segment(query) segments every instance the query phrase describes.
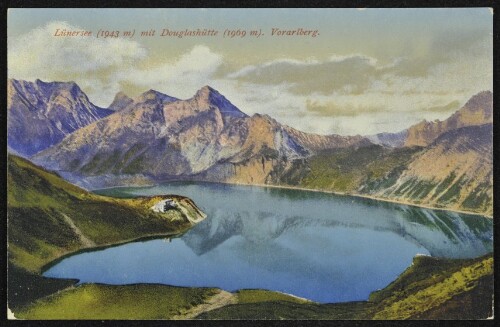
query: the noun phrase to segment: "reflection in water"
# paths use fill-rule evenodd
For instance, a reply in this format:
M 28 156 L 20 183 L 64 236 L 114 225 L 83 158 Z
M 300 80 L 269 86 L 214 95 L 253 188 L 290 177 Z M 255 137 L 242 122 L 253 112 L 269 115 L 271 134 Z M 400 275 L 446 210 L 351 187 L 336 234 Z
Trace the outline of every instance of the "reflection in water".
M 342 226 L 352 228 L 365 228 L 375 231 L 385 231 L 394 233 L 407 240 L 427 249 L 432 256 L 452 258 L 473 258 L 492 251 L 492 221 L 483 217 L 439 210 L 435 210 L 374 200 L 307 191 L 249 186 L 239 186 L 210 183 L 173 183 L 160 186 L 141 188 L 120 188 L 113 190 L 104 190 L 109 195 L 145 195 L 177 192 L 192 198 L 210 218 L 197 225 L 182 238 L 196 253 L 201 254 L 212 249 L 232 236 L 239 235 L 252 242 L 274 239 L 290 230 L 303 228 L 307 226 L 328 227 Z
M 122 284 L 142 282 L 161 283 L 183 286 L 215 286 L 231 291 L 244 288 L 264 288 L 293 294 L 321 302 L 337 302 L 367 299 L 370 292 L 384 287 L 401 273 L 418 253 L 451 258 L 464 258 L 480 256 L 492 250 L 492 222 L 482 217 L 426 209 L 343 196 L 294 190 L 198 183 L 173 183 L 149 188 L 124 188 L 100 191 L 109 195 L 124 196 L 174 193 L 191 197 L 209 217 L 180 238 L 169 243 L 158 240 L 128 244 L 100 251 L 79 254 L 64 260 L 46 272 L 46 276 L 79 278 L 83 282 L 95 282 Z

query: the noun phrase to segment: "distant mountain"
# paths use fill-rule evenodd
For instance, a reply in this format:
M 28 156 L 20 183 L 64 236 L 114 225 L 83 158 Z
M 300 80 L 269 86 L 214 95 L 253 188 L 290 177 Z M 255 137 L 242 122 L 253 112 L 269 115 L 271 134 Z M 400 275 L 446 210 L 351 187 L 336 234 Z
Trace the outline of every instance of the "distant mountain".
M 130 104 L 133 103 L 133 99 L 129 97 L 124 93 L 120 91 L 116 94 L 114 99 L 113 101 L 108 108 L 110 110 L 115 111 L 119 111 L 125 108 Z
M 66 83 L 58 82 L 46 83 L 39 80 L 32 82 L 9 79 L 7 87 L 7 104 L 8 118 L 7 122 L 8 136 L 8 147 L 21 156 L 30 156 L 58 143 L 67 135 L 78 129 L 94 122 L 112 113 L 112 111 L 100 108 L 92 104 L 76 83 L 70 82 Z
M 409 128 L 407 138 L 405 142 L 405 146 L 414 146 L 412 145 L 424 146 L 429 145 L 441 135 L 446 132 L 459 128 L 469 126 L 476 126 L 494 122 L 493 121 L 492 113 L 493 109 L 493 96 L 491 91 L 485 91 L 479 93 L 471 98 L 464 106 L 447 119 L 443 121 L 438 120 L 431 122 L 424 121 Z
M 366 137 L 373 143 L 390 147 L 403 147 L 408 137 L 408 130 L 403 130 L 403 131 L 395 133 L 380 133 Z
M 313 153 L 327 149 L 350 147 L 351 146 L 369 146 L 372 142 L 367 138 L 359 135 L 353 136 L 345 136 L 332 134 L 330 135 L 322 135 L 302 132 L 288 126 L 284 126 L 284 128 L 289 135 L 299 144 L 304 147 L 308 149 Z
M 444 121 L 420 123 L 398 133 L 382 133 L 366 137 L 374 144 L 361 147 L 351 147 L 322 150 L 314 153 L 301 163 L 295 165 L 273 183 L 317 189 L 365 195 L 411 203 L 478 212 L 491 215 L 493 211 L 493 183 L 492 96 L 491 92 L 481 92 L 473 97 L 459 110 Z
M 359 148 L 353 147 L 323 151 L 307 158 L 304 164 L 295 166 L 288 176 L 299 176 L 299 178 L 282 179 L 281 182 L 293 186 L 366 195 L 409 203 L 422 204 L 451 209 L 457 209 L 478 212 L 491 215 L 493 211 L 493 192 L 492 123 L 482 125 L 462 127 L 448 131 L 442 134 L 427 147 L 387 147 L 375 145 Z
M 75 175 L 88 176 L 134 174 L 143 174 L 158 180 L 176 178 L 194 178 L 204 180 L 226 181 L 248 183 L 263 183 L 269 180 L 271 174 L 277 167 L 284 168 L 293 160 L 305 158 L 319 148 L 333 148 L 350 146 L 368 141 L 360 136 L 353 137 L 309 135 L 280 124 L 269 116 L 256 114 L 251 117 L 242 112 L 221 94 L 209 86 L 204 86 L 189 100 L 179 100 L 152 90 L 140 95 L 124 108 L 101 120 L 80 129 L 67 137 L 59 144 L 35 156 L 34 161 L 52 169 L 70 171 Z
M 431 122 L 424 120 L 419 123 L 414 125 L 409 128 L 397 133 L 381 133 L 369 136 L 368 137 L 373 143 L 391 147 L 414 146 L 426 146 L 430 144 L 445 132 L 459 128 L 469 126 L 476 126 L 493 122 L 493 96 L 491 91 L 483 91 L 471 97 L 465 105 L 444 121 L 436 120 Z

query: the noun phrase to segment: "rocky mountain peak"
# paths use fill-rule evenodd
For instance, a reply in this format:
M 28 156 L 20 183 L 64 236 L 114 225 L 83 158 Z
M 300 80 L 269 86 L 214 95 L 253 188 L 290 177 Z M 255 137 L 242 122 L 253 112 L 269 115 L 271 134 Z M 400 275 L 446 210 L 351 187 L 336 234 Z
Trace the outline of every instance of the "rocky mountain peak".
M 91 103 L 86 95 L 75 82 L 44 82 L 38 79 L 34 82 L 10 79 L 8 89 L 8 107 L 9 113 L 7 122 L 9 137 L 8 144 L 11 149 L 24 156 L 29 156 L 57 143 L 67 135 L 80 128 L 90 124 L 110 114 L 111 111 L 100 108 Z
M 475 110 L 481 110 L 481 109 L 485 110 L 492 109 L 492 106 L 493 96 L 492 92 L 488 90 L 489 91 L 483 91 L 471 97 L 464 106 L 464 108 L 467 108 L 474 111 Z
M 153 100 L 153 101 L 157 100 L 163 103 L 174 102 L 172 101 L 177 101 L 178 99 L 165 94 L 160 92 L 153 89 L 151 89 L 138 96 L 139 97 L 135 100 L 138 102 L 144 102 L 149 100 Z
M 124 92 L 120 91 L 115 95 L 115 96 L 113 101 L 108 108 L 109 109 L 115 111 L 119 111 L 123 109 L 133 102 L 133 99 L 127 96 Z
M 492 121 L 492 112 L 493 108 L 492 99 L 492 93 L 489 91 L 483 91 L 473 96 L 467 101 L 465 105 L 444 121 L 437 120 L 432 122 L 428 122 L 425 120 L 408 128 L 408 136 L 405 142 L 405 146 L 412 146 L 416 145 L 421 146 L 426 146 L 433 142 L 437 137 L 446 132 L 463 127 L 472 126 L 477 126 L 493 122 Z
M 248 116 L 241 111 L 228 100 L 220 93 L 217 90 L 207 85 L 197 91 L 193 99 L 201 107 L 217 107 L 223 115 L 243 118 Z

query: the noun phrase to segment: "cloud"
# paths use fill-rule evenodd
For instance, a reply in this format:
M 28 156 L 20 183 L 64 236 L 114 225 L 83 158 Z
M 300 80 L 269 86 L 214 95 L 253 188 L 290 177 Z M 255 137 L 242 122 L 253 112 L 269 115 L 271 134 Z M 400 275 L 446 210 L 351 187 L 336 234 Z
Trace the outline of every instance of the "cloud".
M 147 56 L 147 51 L 138 42 L 119 38 L 115 38 L 75 37 L 54 36 L 56 29 L 72 31 L 83 30 L 79 27 L 71 25 L 65 22 L 53 21 L 18 37 L 8 38 L 8 70 L 9 76 L 26 79 L 35 78 L 42 78 L 48 80 L 53 80 L 69 74 L 76 74 L 89 73 L 114 67 L 121 67 L 129 65 Z
M 302 61 L 290 59 L 282 59 L 265 63 L 260 65 L 247 66 L 236 72 L 228 75 L 228 78 L 251 83 L 268 85 L 289 84 L 291 92 L 302 95 L 314 93 L 325 94 L 330 94 L 335 91 L 339 91 L 353 93 L 361 93 L 366 90 L 377 76 L 383 73 L 384 67 L 377 67 L 377 60 L 363 55 L 341 56 L 334 55 L 324 61 L 312 60 Z
M 54 37 L 56 29 L 71 31 L 83 30 L 83 28 L 60 21 L 53 21 L 17 37 L 8 38 L 8 75 L 12 78 L 31 80 L 40 79 L 48 81 L 76 81 L 89 96 L 94 103 L 101 106 L 107 106 L 118 91 L 126 90 L 136 93 L 140 90 L 144 91 L 152 88 L 164 91 L 178 97 L 188 97 L 197 89 L 211 82 L 213 74 L 223 62 L 222 56 L 211 51 L 208 47 L 199 45 L 177 58 L 166 60 L 158 64 L 151 65 L 148 51 L 139 42 L 122 38 L 70 37 Z
M 455 100 L 443 106 L 435 106 L 424 109 L 424 111 L 427 111 L 440 113 L 444 112 L 445 113 L 450 113 L 459 109 L 461 105 L 459 101 L 457 100 Z
M 353 117 L 363 115 L 370 113 L 375 113 L 384 111 L 384 108 L 379 106 L 374 106 L 351 103 L 340 105 L 334 101 L 321 102 L 316 100 L 307 99 L 305 105 L 308 112 L 321 116 L 328 116 L 335 117 L 346 116 Z
M 465 30 L 458 33 L 455 31 L 444 31 L 430 38 L 424 38 L 420 40 L 415 40 L 409 41 L 405 51 L 397 61 L 397 63 L 391 71 L 395 75 L 415 78 L 426 77 L 439 65 L 448 64 L 456 61 L 458 56 L 467 62 L 473 61 L 479 57 L 489 56 L 492 54 L 487 52 L 487 48 L 491 46 L 491 39 L 488 34 L 479 29 L 474 29 L 470 30 Z
M 173 96 L 184 98 L 190 97 L 198 89 L 204 85 L 210 84 L 213 79 L 213 75 L 222 64 L 223 60 L 222 56 L 211 51 L 207 46 L 197 45 L 188 52 L 176 59 L 143 69 L 139 68 L 133 68 L 119 71 L 113 75 L 113 80 L 123 84 L 131 84 L 137 87 L 148 89 L 153 88 L 161 90 L 165 90 Z

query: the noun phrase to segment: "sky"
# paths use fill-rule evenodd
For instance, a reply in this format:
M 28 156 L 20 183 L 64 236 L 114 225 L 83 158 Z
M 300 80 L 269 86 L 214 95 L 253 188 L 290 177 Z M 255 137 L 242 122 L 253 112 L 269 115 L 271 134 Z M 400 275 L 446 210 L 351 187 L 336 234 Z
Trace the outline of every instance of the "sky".
M 83 89 L 94 104 L 107 108 L 119 90 L 134 98 L 150 88 L 181 99 L 191 98 L 203 85 L 211 85 L 249 116 L 255 113 L 268 114 L 280 122 L 301 130 L 320 134 L 367 135 L 383 132 L 397 132 L 422 120 L 446 119 L 476 93 L 493 88 L 493 16 L 490 8 L 378 9 L 144 9 L 19 9 L 8 10 L 8 76 L 15 79 L 53 81 L 74 81 Z M 218 31 L 217 36 L 160 36 L 164 29 L 175 31 L 203 29 Z M 291 31 L 300 29 L 307 31 L 317 31 L 317 35 L 278 35 L 272 30 Z M 92 36 L 54 36 L 58 31 L 92 31 Z M 106 31 L 118 33 L 118 37 L 103 37 L 98 31 Z M 225 36 L 225 30 L 240 31 L 233 37 Z M 140 35 L 155 29 L 154 36 Z M 249 34 L 252 30 L 260 33 L 259 37 Z M 124 31 L 134 32 L 133 36 L 125 36 Z

